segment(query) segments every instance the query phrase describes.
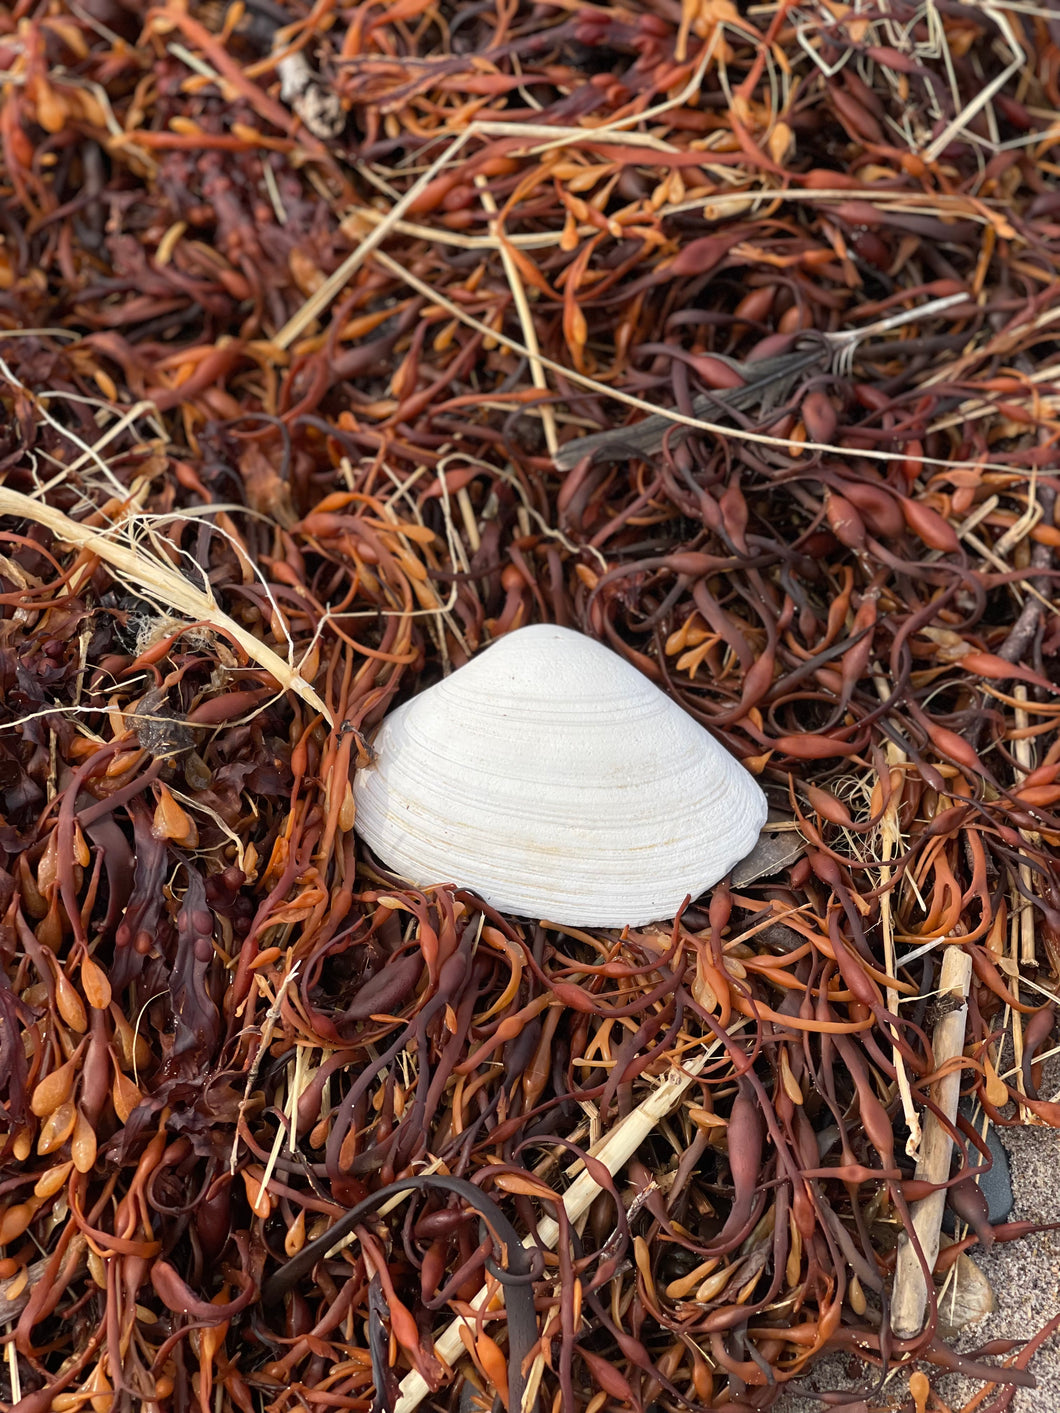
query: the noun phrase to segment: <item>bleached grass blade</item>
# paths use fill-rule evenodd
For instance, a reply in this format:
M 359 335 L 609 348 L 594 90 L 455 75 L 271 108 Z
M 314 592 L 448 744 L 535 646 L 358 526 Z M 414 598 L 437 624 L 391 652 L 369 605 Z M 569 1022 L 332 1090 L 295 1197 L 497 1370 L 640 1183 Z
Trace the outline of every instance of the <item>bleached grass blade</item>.
M 280 656 L 222 610 L 210 592 L 200 589 L 157 557 L 118 539 L 122 526 L 106 533 L 80 524 L 61 511 L 21 493 L 0 486 L 0 514 L 29 519 L 47 528 L 58 540 L 93 553 L 167 611 L 181 613 L 193 621 L 208 624 L 237 643 L 253 661 L 270 673 L 284 690 L 291 690 L 333 725 L 332 713 L 310 684 Z

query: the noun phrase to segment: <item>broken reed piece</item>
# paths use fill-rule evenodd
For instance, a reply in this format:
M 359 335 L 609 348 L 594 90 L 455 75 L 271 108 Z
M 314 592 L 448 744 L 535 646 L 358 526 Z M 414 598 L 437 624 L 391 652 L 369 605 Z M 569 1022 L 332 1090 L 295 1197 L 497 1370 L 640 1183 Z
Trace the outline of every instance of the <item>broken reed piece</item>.
M 943 955 L 938 1002 L 948 1008 L 933 1027 L 932 1046 L 936 1070 L 963 1053 L 967 1015 L 967 1000 L 972 970 L 971 957 L 956 944 L 950 944 Z M 898 1338 L 912 1338 L 923 1328 L 928 1304 L 928 1289 L 922 1264 L 907 1231 L 903 1231 L 898 1244 L 892 1304 L 891 1329 Z M 933 1111 L 927 1113 L 923 1122 L 923 1137 L 915 1174 L 915 1180 L 938 1184 L 946 1181 L 950 1173 L 953 1144 L 952 1136 Z M 939 1190 L 911 1205 L 912 1223 L 929 1271 L 933 1270 L 939 1252 L 940 1234 L 946 1198 L 945 1190 Z M 961 1081 L 961 1069 L 955 1068 L 930 1086 L 933 1099 L 952 1127 L 957 1113 Z
M 682 1096 L 724 1042 L 717 1038 L 710 1041 L 698 1057 L 684 1060 L 680 1068 L 674 1066 L 657 1084 L 651 1093 L 592 1148 L 589 1153 L 614 1177 L 622 1169 L 660 1122 L 673 1112 Z M 568 1222 L 572 1224 L 587 1211 L 603 1189 L 587 1170 L 583 1170 L 563 1195 L 562 1200 Z M 420 1373 L 413 1370 L 402 1379 L 393 1413 L 411 1413 L 432 1392 Z M 459 1332 L 468 1322 L 463 1316 L 449 1324 L 434 1343 L 435 1355 L 451 1367 L 466 1354 Z M 554 1218 L 544 1217 L 537 1223 L 537 1239 L 528 1235 L 522 1244 L 529 1249 L 537 1245 L 554 1250 L 559 1240 L 560 1226 Z M 504 1293 L 494 1280 L 482 1286 L 468 1304 L 471 1312 L 481 1311 Z M 729 1027 L 729 1035 L 738 1033 L 747 1022 L 741 1018 Z M 528 1394 L 532 1397 L 535 1390 L 532 1377 L 528 1382 Z

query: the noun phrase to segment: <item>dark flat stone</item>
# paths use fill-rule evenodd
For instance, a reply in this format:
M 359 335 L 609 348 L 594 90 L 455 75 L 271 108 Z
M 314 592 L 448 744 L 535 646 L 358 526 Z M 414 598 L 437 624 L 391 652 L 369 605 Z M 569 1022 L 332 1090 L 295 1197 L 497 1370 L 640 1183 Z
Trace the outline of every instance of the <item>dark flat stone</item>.
M 979 1185 L 987 1201 L 990 1224 L 995 1225 L 1006 1220 L 1012 1212 L 1014 1201 L 1010 1168 L 1007 1152 L 1001 1142 L 994 1125 L 989 1124 L 985 1138 L 992 1160 L 992 1168 L 978 1179 Z M 960 1102 L 960 1114 L 980 1130 L 982 1114 L 978 1104 L 968 1096 Z M 943 1220 L 943 1229 L 949 1234 L 953 1233 L 955 1226 L 954 1212 L 947 1205 Z

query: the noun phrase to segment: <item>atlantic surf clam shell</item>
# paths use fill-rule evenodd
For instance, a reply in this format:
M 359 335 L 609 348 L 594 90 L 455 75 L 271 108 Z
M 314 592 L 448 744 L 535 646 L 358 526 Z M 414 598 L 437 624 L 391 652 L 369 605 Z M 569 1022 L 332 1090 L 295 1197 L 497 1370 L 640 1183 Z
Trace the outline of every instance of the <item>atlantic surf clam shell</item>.
M 388 714 L 373 740 L 375 761 L 355 776 L 356 829 L 384 865 L 417 888 L 445 882 L 469 888 L 502 912 L 578 926 L 636 925 L 673 916 L 687 895 L 696 898 L 750 852 L 766 819 L 766 799 L 751 775 L 684 711 L 618 654 L 582 634 L 549 624 L 513 630 L 447 678 Z

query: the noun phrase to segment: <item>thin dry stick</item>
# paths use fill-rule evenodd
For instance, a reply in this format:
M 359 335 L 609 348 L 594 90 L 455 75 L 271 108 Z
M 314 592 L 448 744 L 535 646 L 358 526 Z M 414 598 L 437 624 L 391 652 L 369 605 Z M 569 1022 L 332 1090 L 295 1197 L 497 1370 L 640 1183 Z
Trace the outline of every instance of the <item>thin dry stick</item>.
M 1019 961 L 1024 917 L 1030 910 L 1018 888 L 1013 884 L 1010 890 L 1011 915 L 1009 921 L 1009 955 L 999 959 L 999 964 L 1014 981 L 1019 975 Z M 1011 1021 L 1011 1033 L 1013 1048 L 1013 1056 L 1016 1068 L 1016 1088 L 1021 1095 L 1026 1093 L 1023 1072 L 1023 1025 L 1021 1013 L 1006 1004 L 1003 1017 L 1003 1028 L 1008 1029 Z M 1026 1113 L 1021 1110 L 1021 1119 Z
M 260 1040 L 248 1073 L 243 1095 L 239 1107 L 240 1124 L 245 1123 L 246 1112 L 262 1060 L 268 1052 L 276 1026 L 281 1014 L 283 997 L 298 975 L 301 963 L 296 961 L 291 967 L 288 954 L 288 968 L 265 1017 L 260 1032 Z M 259 1185 L 259 1194 L 266 1195 L 285 1136 L 283 1125 L 278 1125 L 276 1136 Z M 230 1156 L 230 1173 L 234 1176 L 237 1168 L 240 1138 L 238 1124 Z M 266 980 L 259 974 L 255 978 L 261 995 L 265 995 L 267 991 Z
M 712 194 L 706 201 L 701 197 L 662 205 L 657 213 L 663 218 L 694 211 L 702 212 L 706 219 L 720 221 L 753 211 L 757 204 L 776 201 L 782 197 L 784 204 L 839 204 L 850 200 L 849 188 L 789 188 L 783 191 L 767 184 L 770 178 L 764 178 L 760 187 L 750 186 L 737 192 Z M 996 225 L 1005 217 L 992 201 L 976 198 L 973 203 L 969 198 L 945 193 L 904 193 L 900 199 L 884 189 L 877 190 L 867 187 L 857 192 L 857 199 L 879 207 L 882 212 L 893 214 L 914 214 L 927 211 L 934 215 L 972 221 L 985 226 Z
M 1027 896 L 1033 892 L 1033 874 L 1030 866 L 1025 860 L 1019 863 L 1019 876 L 1023 892 L 1017 901 L 1020 937 L 1020 961 L 1024 967 L 1037 967 L 1034 913 Z M 1013 751 L 1022 772 L 1026 775 L 1034 769 L 1034 748 L 1032 740 L 1028 736 L 1019 735 L 1013 743 Z M 1014 712 L 1015 724 L 1018 730 L 1025 731 L 1031 720 L 1025 709 L 1017 707 Z M 1017 683 L 1013 688 L 1013 696 L 1022 702 L 1027 700 L 1027 687 Z M 1031 845 L 1041 842 L 1039 835 L 1020 829 L 1021 836 Z
M 972 118 L 991 102 L 994 96 L 1027 62 L 1027 54 L 1019 44 L 1007 18 L 995 5 L 984 3 L 981 9 L 993 19 L 1003 34 L 1013 57 L 1009 65 L 981 90 L 975 96 L 954 118 L 922 154 L 925 162 L 933 163 L 953 140 L 963 131 Z
M 497 239 L 502 262 L 519 318 L 529 356 L 530 375 L 534 386 L 547 393 L 549 385 L 540 360 L 540 351 L 533 317 L 519 271 L 510 249 L 507 245 L 500 221 L 495 219 L 491 223 L 491 232 Z M 549 454 L 555 456 L 559 446 L 554 411 L 551 405 L 545 402 L 539 410 Z M 488 179 L 480 174 L 474 178 L 483 206 L 491 216 L 496 217 L 498 212 L 497 204 L 488 188 Z
M 13 1404 L 21 1400 L 22 1394 L 17 1352 L 13 1338 L 8 1340 L 6 1347 L 6 1355 L 8 1366 L 11 1389 L 11 1396 Z M 5 1325 L 5 1334 L 12 1334 L 15 1325 L 9 1323 Z M 37 1264 L 42 1268 L 48 1263 L 43 1261 Z
M 273 676 L 283 689 L 293 691 L 333 726 L 331 712 L 309 683 L 274 651 L 222 611 L 211 593 L 198 588 L 162 561 L 129 544 L 119 542 L 114 536 L 129 525 L 115 526 L 111 533 L 104 533 L 82 525 L 62 512 L 21 493 L 0 486 L 0 514 L 30 519 L 46 527 L 58 540 L 88 551 L 113 567 L 126 579 L 171 611 L 181 613 L 193 621 L 209 624 L 236 641 L 249 657 Z
M 684 1062 L 681 1069 L 672 1069 L 660 1082 L 652 1094 L 613 1129 L 591 1153 L 614 1175 L 620 1171 L 662 1119 L 671 1113 L 686 1090 L 723 1042 L 714 1039 L 697 1059 Z M 587 1171 L 579 1176 L 563 1196 L 563 1203 L 569 1222 L 573 1223 L 588 1210 L 601 1189 Z M 393 1413 L 410 1413 L 432 1392 L 418 1372 L 412 1371 L 402 1380 Z M 447 1326 L 435 1343 L 435 1352 L 445 1364 L 453 1366 L 466 1353 L 459 1332 L 465 1321 L 459 1318 Z M 544 1218 L 538 1224 L 537 1237 L 527 1236 L 524 1247 L 546 1246 L 552 1248 L 558 1243 L 560 1228 L 556 1219 Z M 495 1281 L 483 1286 L 469 1304 L 472 1311 L 479 1311 L 499 1297 Z M 729 1029 L 731 1034 L 746 1023 L 742 1020 Z
M 963 1053 L 967 1014 L 967 999 L 972 971 L 971 957 L 955 944 L 945 948 L 942 965 L 939 1001 L 952 1006 L 935 1025 L 932 1042 L 936 1070 Z M 903 1232 L 898 1245 L 893 1293 L 892 1330 L 901 1339 L 916 1335 L 923 1327 L 928 1301 L 928 1287 L 919 1257 L 907 1232 Z M 933 1111 L 929 1111 L 924 1122 L 923 1140 L 915 1174 L 916 1179 L 939 1184 L 949 1176 L 953 1147 L 951 1134 Z M 912 1206 L 913 1227 L 929 1270 L 933 1270 L 938 1254 L 946 1191 L 939 1189 Z M 956 1067 L 932 1085 L 932 1098 L 952 1127 L 957 1112 L 962 1071 Z
M 359 236 L 358 225 L 363 224 L 373 227 L 387 221 L 394 232 L 444 245 L 451 245 L 460 249 L 498 251 L 502 245 L 495 235 L 475 236 L 401 220 L 389 220 L 388 214 L 371 207 L 351 207 L 341 226 L 343 234 L 352 237 Z M 522 250 L 539 250 L 558 246 L 564 235 L 561 230 L 530 233 L 506 233 L 505 240 L 511 247 Z M 580 240 L 595 233 L 596 228 L 587 224 L 576 226 L 576 234 Z
M 893 792 L 881 823 L 880 910 L 886 973 L 890 978 L 896 975 L 897 962 L 894 943 L 894 928 L 890 885 L 892 877 L 890 861 L 900 840 L 900 829 L 898 823 L 898 795 Z M 897 1029 L 891 1024 L 892 1053 L 897 1084 L 909 1133 L 906 1143 L 906 1155 L 915 1159 L 919 1153 L 922 1135 L 919 1117 L 914 1103 L 904 1058 L 897 1044 Z M 903 771 L 908 762 L 904 752 L 892 742 L 888 742 L 886 758 L 889 776 L 896 770 Z M 882 674 L 873 678 L 882 701 L 890 697 L 890 686 Z M 889 986 L 885 992 L 887 1008 L 893 1014 L 897 1014 L 898 992 Z
M 1002 573 L 1008 573 L 1011 567 L 1008 563 L 995 554 L 991 548 L 975 534 L 969 533 L 962 536 L 973 549 Z M 1025 591 L 1045 610 L 1054 614 L 1060 613 L 1060 609 L 1035 587 L 1028 576 L 1012 586 L 1014 593 L 1017 588 Z M 1022 613 L 1017 620 L 1017 626 L 1023 617 Z
M 838 444 L 802 442 L 685 415 L 675 408 L 661 408 L 639 397 L 622 391 L 539 354 L 539 361 L 543 367 L 562 376 L 568 382 L 641 411 L 663 417 L 675 424 L 754 444 L 796 449 L 800 455 L 810 451 L 826 452 L 840 456 L 857 455 L 863 458 L 884 463 L 905 460 L 905 454 L 866 447 L 851 448 Z M 431 302 L 431 306 L 443 309 L 466 326 L 482 333 L 507 349 L 529 359 L 530 351 L 525 345 L 486 324 L 414 274 L 378 248 L 372 254 L 375 261 Z M 918 458 L 924 466 L 955 469 L 967 469 L 964 462 L 924 455 Z M 979 460 L 976 467 L 980 472 L 995 471 L 1011 474 L 1011 466 Z
M 368 256 L 379 246 L 430 182 L 472 138 L 479 136 L 524 139 L 534 136 L 548 138 L 545 146 L 534 151 L 544 151 L 570 142 L 620 142 L 624 145 L 639 145 L 668 152 L 677 150 L 650 134 L 623 132 L 626 125 L 634 126 L 684 104 L 699 88 L 720 36 L 720 26 L 713 34 L 695 71 L 680 94 L 649 110 L 634 114 L 595 130 L 579 128 L 558 129 L 550 125 L 515 124 L 495 122 L 472 123 L 454 139 L 387 214 L 385 218 L 309 298 L 273 340 L 278 348 L 285 349 L 327 308 Z
M 395 224 L 405 213 L 428 184 L 470 139 L 479 131 L 473 123 L 447 147 L 388 213 L 388 217 L 364 238 L 358 246 L 307 300 L 278 333 L 273 341 L 278 348 L 285 349 L 327 308 L 368 256 L 383 242 Z

